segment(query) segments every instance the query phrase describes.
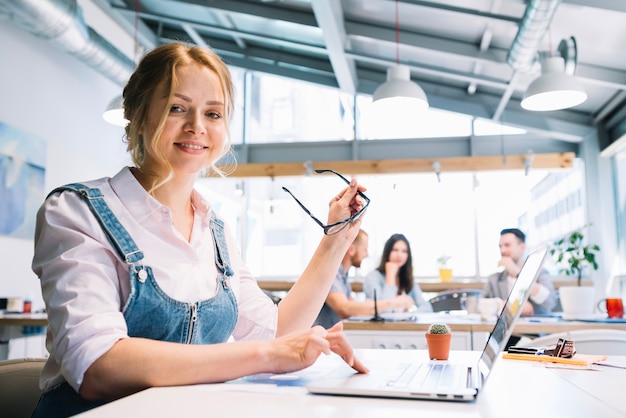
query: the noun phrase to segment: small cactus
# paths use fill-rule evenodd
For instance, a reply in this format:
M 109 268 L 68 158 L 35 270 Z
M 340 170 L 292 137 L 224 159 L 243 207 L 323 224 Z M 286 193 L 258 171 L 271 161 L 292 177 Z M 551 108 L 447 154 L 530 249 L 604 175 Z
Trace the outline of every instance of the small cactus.
M 436 324 L 431 324 L 428 330 L 428 333 L 433 334 L 449 334 L 452 332 L 447 324 L 439 323 L 434 323 Z

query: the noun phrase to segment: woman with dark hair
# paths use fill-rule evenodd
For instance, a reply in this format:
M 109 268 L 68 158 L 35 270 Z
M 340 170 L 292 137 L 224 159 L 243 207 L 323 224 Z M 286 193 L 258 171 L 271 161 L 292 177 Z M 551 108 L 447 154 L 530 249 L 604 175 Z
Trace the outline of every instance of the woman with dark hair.
M 367 275 L 364 281 L 363 289 L 367 298 L 374 298 L 374 291 L 378 300 L 394 299 L 399 295 L 404 295 L 411 298 L 415 307 L 411 309 L 421 312 L 433 312 L 431 304 L 424 297 L 420 288 L 414 284 L 411 249 L 409 242 L 403 234 L 393 234 L 385 244 L 379 266 Z

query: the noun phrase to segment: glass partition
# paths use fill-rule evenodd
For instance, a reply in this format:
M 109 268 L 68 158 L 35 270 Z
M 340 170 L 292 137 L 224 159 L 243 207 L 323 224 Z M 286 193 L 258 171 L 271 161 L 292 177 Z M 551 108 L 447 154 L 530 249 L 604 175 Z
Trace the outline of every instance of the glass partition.
M 616 216 L 618 232 L 617 234 L 618 240 L 618 247 L 620 264 L 618 268 L 621 275 L 621 293 L 626 296 L 626 265 L 624 261 L 626 258 L 626 149 L 623 149 L 613 157 L 616 189 Z
M 249 98 L 246 117 L 247 130 L 246 143 L 265 143 L 332 140 L 344 139 L 349 140 L 354 139 L 354 129 L 353 100 L 352 96 L 341 92 L 337 89 L 280 77 L 257 73 L 249 72 L 247 80 Z
M 362 225 L 370 237 L 369 255 L 356 275 L 364 275 L 379 264 L 384 242 L 394 233 L 404 233 L 412 244 L 415 277 L 432 279 L 438 275 L 437 259 L 444 254 L 451 256 L 449 263 L 455 278 L 482 278 L 493 272 L 500 256 L 498 247 L 499 231 L 504 228 L 519 227 L 527 233 L 529 249 L 551 242 L 568 230 L 584 225 L 584 167 L 578 162 L 573 169 L 552 171 L 532 170 L 526 175 L 522 169 L 493 172 L 442 172 L 439 179 L 434 173 L 359 175 L 359 181 L 366 186 L 371 203 Z M 238 236 L 244 258 L 255 276 L 295 278 L 302 272 L 322 235 L 322 230 L 281 187 L 287 187 L 321 222 L 326 222 L 329 201 L 345 184 L 335 176 L 313 174 L 301 177 L 201 179 L 197 185 L 210 201 L 220 203 L 214 209 L 226 219 Z
M 529 249 L 547 243 L 586 223 L 584 179 L 584 165 L 577 159 L 575 167 L 569 170 L 510 170 L 495 172 L 443 172 L 439 177 L 434 173 L 394 174 L 359 176 L 372 201 L 362 227 L 370 234 L 370 256 L 356 274 L 361 276 L 378 265 L 384 243 L 391 234 L 398 232 L 406 235 L 412 245 L 415 275 L 420 278 L 438 277 L 437 259 L 444 255 L 450 256 L 449 264 L 455 278 L 482 278 L 494 271 L 499 256 L 498 243 L 500 229 L 517 226 L 527 233 Z M 488 120 L 432 109 L 423 117 L 401 126 L 368 113 L 371 96 L 349 95 L 332 88 L 234 68 L 233 73 L 236 90 L 236 109 L 231 129 L 233 143 L 286 143 L 327 140 L 363 140 L 379 138 L 412 138 L 478 135 L 511 135 L 525 131 Z M 240 242 L 243 256 L 255 276 L 295 278 L 301 273 L 320 239 L 322 231 L 281 188 L 286 186 L 322 221 L 326 220 L 329 199 L 344 185 L 335 176 L 314 175 L 305 177 L 201 179 L 197 185 L 234 230 Z

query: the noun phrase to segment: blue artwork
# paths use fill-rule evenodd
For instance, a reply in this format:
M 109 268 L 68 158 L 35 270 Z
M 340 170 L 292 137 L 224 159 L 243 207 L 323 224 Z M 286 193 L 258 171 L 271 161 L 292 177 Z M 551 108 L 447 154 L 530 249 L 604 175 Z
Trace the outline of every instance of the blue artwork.
M 0 122 L 0 235 L 4 235 L 19 238 L 33 238 L 34 233 L 36 213 L 44 198 L 45 161 L 46 145 L 44 141 Z

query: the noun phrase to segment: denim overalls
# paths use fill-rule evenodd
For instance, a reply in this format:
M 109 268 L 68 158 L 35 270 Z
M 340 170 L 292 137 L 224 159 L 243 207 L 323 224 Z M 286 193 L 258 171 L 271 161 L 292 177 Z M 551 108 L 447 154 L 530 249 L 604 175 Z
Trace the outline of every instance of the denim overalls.
M 130 295 L 122 311 L 128 327 L 129 336 L 189 344 L 209 344 L 225 342 L 231 334 L 235 326 L 238 313 L 237 302 L 229 284 L 233 273 L 230 264 L 224 232 L 224 224 L 211 213 L 210 227 L 212 231 L 218 275 L 218 288 L 215 296 L 209 299 L 193 303 L 181 302 L 171 298 L 158 286 L 150 267 L 142 264 L 143 254 L 107 205 L 99 189 L 87 187 L 81 184 L 71 184 L 54 189 L 51 194 L 68 190 L 77 192 L 87 203 L 118 253 L 119 257 L 128 265 L 130 277 Z M 108 402 L 104 401 L 89 402 L 80 397 L 66 382 L 42 395 L 33 417 L 69 416 Z

